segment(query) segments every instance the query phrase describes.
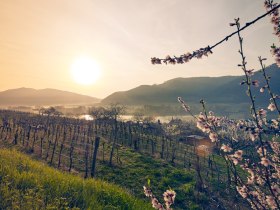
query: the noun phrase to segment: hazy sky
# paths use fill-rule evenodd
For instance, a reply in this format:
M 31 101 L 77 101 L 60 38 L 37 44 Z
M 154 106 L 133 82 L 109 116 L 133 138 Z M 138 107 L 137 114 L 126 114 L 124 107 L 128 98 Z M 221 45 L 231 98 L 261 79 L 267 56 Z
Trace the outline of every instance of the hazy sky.
M 233 37 L 227 42 L 214 49 L 214 54 L 201 60 L 195 60 L 185 65 L 159 65 L 155 66 L 150 64 L 150 57 L 164 57 L 168 55 L 179 55 L 208 45 L 212 45 L 233 31 L 235 27 L 228 27 L 234 18 L 241 17 L 241 23 L 247 22 L 266 12 L 263 6 L 263 0 L 104 0 L 0 0 L 0 90 L 22 87 L 43 88 L 55 88 L 85 94 L 102 98 L 116 91 L 127 90 L 142 84 L 158 84 L 170 79 L 178 77 L 240 75 L 241 71 L 237 66 L 240 60 L 237 37 Z M 267 65 L 272 64 L 273 60 L 269 51 L 272 43 L 278 43 L 276 37 L 272 34 L 273 30 L 268 17 L 258 22 L 243 32 L 246 56 L 249 68 L 260 69 L 256 58 L 261 55 L 268 58 Z M 91 57 L 98 63 L 101 69 L 101 77 L 95 84 L 88 86 L 76 84 L 70 74 L 70 68 L 75 59 L 81 56 Z

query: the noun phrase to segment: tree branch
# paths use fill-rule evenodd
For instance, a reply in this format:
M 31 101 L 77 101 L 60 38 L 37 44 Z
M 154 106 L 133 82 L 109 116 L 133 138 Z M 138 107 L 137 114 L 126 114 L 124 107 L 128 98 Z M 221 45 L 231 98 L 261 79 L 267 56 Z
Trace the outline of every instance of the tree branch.
M 189 53 L 182 55 L 178 57 L 174 56 L 174 57 L 167 56 L 166 58 L 162 59 L 154 57 L 152 58 L 151 59 L 152 64 L 162 64 L 162 62 L 166 64 L 181 64 L 186 63 L 193 58 L 197 58 L 199 59 L 203 57 L 201 56 L 208 56 L 210 52 L 211 54 L 213 49 L 224 42 L 225 41 L 229 41 L 227 40 L 236 34 L 250 26 L 271 13 L 276 10 L 280 7 L 280 4 L 279 4 L 264 14 L 249 22 L 248 22 L 242 27 L 238 30 L 228 35 L 223 39 L 215 44 L 211 46 L 208 46 L 204 48 L 200 48 L 199 50 L 193 51 L 193 53 Z

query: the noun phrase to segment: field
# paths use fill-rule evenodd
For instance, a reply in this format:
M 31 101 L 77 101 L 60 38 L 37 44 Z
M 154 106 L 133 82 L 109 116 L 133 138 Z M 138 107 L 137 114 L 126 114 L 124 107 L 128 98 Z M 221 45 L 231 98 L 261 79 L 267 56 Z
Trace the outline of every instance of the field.
M 0 210 L 12 209 L 69 209 L 178 210 L 280 210 L 280 66 L 280 3 L 274 0 L 252 1 L 176 1 L 68 1 L 44 1 L 31 0 L 26 1 L 0 1 L 1 44 L 0 57 L 1 68 L 0 99 Z M 199 15 L 204 18 L 193 18 Z
M 132 196 L 126 191 L 115 185 L 103 181 L 91 179 L 85 180 L 79 177 L 58 171 L 42 163 L 33 160 L 26 155 L 20 153 L 14 150 L 0 149 L 0 175 L 1 179 L 0 186 L 0 209 L 89 209 L 135 209 L 151 209 L 148 204 Z
M 204 209 L 230 205 L 231 201 L 227 201 L 229 198 L 241 202 L 229 184 L 227 170 L 221 157 L 217 155 L 205 153 L 199 154 L 196 147 L 187 144 L 181 141 L 178 136 L 168 136 L 157 123 L 143 124 L 108 120 L 90 121 L 50 116 L 46 116 L 10 111 L 1 111 L 2 122 L 0 132 L 1 146 L 14 148 L 30 155 L 34 158 L 60 170 L 69 172 L 85 178 L 93 177 L 106 182 L 114 183 L 127 189 L 130 194 L 145 200 L 143 193 L 143 187 L 150 178 L 154 193 L 160 197 L 165 190 L 171 187 L 177 192 L 176 202 L 174 206 L 175 209 Z M 187 127 L 187 131 L 191 133 L 195 132 L 192 127 Z M 219 192 L 227 189 L 226 193 Z M 112 158 L 110 163 L 111 154 Z

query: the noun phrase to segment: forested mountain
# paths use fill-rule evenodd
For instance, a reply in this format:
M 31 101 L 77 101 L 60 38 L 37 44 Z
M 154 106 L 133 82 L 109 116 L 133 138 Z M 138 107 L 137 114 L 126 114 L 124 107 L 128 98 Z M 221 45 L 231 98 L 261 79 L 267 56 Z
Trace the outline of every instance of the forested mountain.
M 184 78 L 175 78 L 158 85 L 143 85 L 127 91 L 116 92 L 103 99 L 102 103 L 106 104 L 119 102 L 120 103 L 128 105 L 160 104 L 168 104 L 177 103 L 177 97 L 179 96 L 183 97 L 186 102 L 197 103 L 200 99 L 204 99 L 209 103 L 221 103 L 226 104 L 247 102 L 249 99 L 246 94 L 247 85 L 240 85 L 244 78 L 244 76 L 224 76 L 222 77 L 206 77 Z M 259 80 L 259 87 L 252 87 L 253 92 L 256 96 L 257 100 L 260 104 L 266 104 L 269 97 L 267 93 L 260 93 L 260 88 L 265 85 L 265 81 L 261 71 L 256 71 L 251 80 Z M 271 76 L 271 84 L 272 90 L 276 93 L 280 94 L 280 75 L 279 73 L 280 69 L 275 63 L 266 69 L 267 75 Z

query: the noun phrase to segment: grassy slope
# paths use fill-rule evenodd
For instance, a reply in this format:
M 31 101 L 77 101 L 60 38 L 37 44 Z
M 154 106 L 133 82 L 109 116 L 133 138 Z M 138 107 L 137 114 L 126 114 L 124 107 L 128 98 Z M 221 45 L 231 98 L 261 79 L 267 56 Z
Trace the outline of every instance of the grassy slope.
M 68 174 L 63 173 L 47 166 L 39 162 L 32 160 L 27 156 L 13 150 L 0 149 L 0 209 L 86 209 L 103 209 L 152 209 L 149 203 L 146 203 L 133 197 L 122 189 L 114 185 L 102 181 L 90 179 L 84 181 L 82 178 Z
M 162 195 L 164 191 L 170 188 L 176 191 L 177 195 L 175 200 L 174 209 L 199 209 L 208 205 L 207 198 L 202 193 L 199 197 L 195 196 L 195 172 L 191 170 L 187 170 L 177 166 L 173 166 L 165 162 L 166 161 L 157 160 L 147 155 L 134 152 L 130 149 L 122 147 L 118 151 L 122 161 L 122 164 L 112 167 L 108 167 L 108 164 L 104 163 L 97 166 L 97 177 L 101 178 L 107 181 L 112 182 L 125 187 L 131 191 L 131 193 L 140 198 L 144 198 L 142 187 L 147 181 L 147 179 L 151 179 L 151 186 L 155 194 L 160 201 L 162 201 Z

